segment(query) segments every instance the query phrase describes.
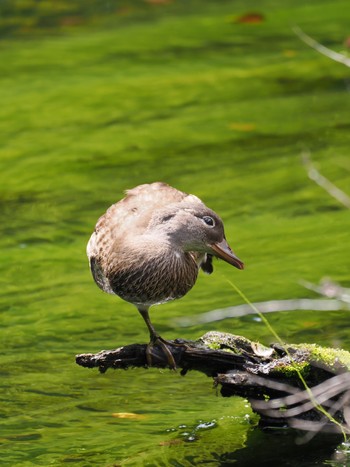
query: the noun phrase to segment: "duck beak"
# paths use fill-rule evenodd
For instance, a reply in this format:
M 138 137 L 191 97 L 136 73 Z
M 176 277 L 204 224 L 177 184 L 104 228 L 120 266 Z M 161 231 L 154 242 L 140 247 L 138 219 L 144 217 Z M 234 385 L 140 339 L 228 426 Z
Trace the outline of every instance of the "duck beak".
M 213 254 L 217 257 L 223 260 L 239 269 L 244 269 L 244 264 L 233 252 L 227 242 L 225 238 L 220 242 L 215 244 L 210 245 L 210 247 L 213 251 Z

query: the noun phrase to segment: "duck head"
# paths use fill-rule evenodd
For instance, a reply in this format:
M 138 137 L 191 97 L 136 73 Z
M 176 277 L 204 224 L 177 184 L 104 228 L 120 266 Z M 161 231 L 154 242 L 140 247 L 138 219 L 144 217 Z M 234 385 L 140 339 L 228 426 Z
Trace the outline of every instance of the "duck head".
M 225 237 L 223 222 L 215 212 L 205 206 L 203 203 L 199 202 L 192 206 L 180 205 L 178 206 L 174 205 L 170 207 L 158 216 L 156 222 L 157 228 L 163 229 L 172 244 L 176 248 L 180 248 L 184 251 L 192 252 L 207 253 L 223 260 L 239 269 L 244 269 L 244 264 L 235 254 L 230 247 Z

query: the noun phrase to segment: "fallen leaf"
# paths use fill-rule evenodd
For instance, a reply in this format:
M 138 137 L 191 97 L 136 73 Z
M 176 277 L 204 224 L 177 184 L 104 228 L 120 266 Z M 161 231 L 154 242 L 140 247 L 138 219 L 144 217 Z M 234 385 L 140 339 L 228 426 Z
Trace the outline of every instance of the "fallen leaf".
M 235 23 L 248 24 L 257 24 L 262 23 L 265 19 L 264 15 L 254 12 L 250 12 L 235 18 Z
M 243 132 L 249 132 L 255 130 L 256 126 L 254 123 L 235 122 L 231 123 L 230 122 L 229 127 L 233 130 Z
M 289 57 L 294 57 L 296 55 L 296 51 L 294 50 L 285 50 L 282 52 L 284 56 Z
M 112 413 L 112 416 L 115 418 L 125 419 L 140 420 L 147 418 L 145 415 L 141 414 L 132 413 L 124 412 L 120 412 L 118 413 Z
M 174 439 L 170 440 L 164 441 L 159 442 L 159 445 L 162 446 L 166 446 L 177 445 L 183 443 L 183 440 L 179 439 Z
M 269 357 L 274 353 L 274 349 L 272 348 L 265 347 L 265 346 L 257 342 L 257 343 L 252 342 L 251 346 L 254 353 L 256 355 L 260 357 Z

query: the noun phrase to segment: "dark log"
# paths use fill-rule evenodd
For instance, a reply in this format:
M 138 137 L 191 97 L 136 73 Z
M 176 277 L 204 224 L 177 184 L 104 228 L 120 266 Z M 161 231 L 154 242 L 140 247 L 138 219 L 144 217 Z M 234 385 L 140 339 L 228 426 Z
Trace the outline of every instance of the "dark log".
M 282 426 L 286 424 L 309 431 L 350 432 L 348 423 L 350 394 L 350 354 L 342 350 L 323 348 L 312 344 L 298 345 L 287 345 L 275 344 L 269 347 L 250 341 L 244 337 L 218 332 L 209 332 L 196 341 L 189 341 L 178 339 L 174 341 L 167 341 L 167 347 L 171 352 L 177 367 L 183 376 L 190 370 L 199 371 L 214 379 L 216 385 L 221 386 L 221 393 L 223 397 L 238 396 L 247 398 L 256 412 L 261 416 L 261 426 Z M 108 369 L 125 369 L 135 367 L 147 367 L 147 352 L 151 357 L 152 367 L 165 368 L 169 365 L 168 359 L 160 345 L 132 344 L 113 350 L 105 350 L 95 354 L 81 354 L 76 357 L 76 363 L 84 367 L 97 368 L 103 373 Z

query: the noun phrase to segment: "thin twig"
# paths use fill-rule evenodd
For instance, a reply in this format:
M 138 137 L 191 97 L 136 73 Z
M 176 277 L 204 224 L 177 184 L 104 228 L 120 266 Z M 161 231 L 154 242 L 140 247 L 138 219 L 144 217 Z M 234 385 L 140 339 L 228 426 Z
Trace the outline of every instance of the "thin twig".
M 261 313 L 266 313 L 286 311 L 304 310 L 329 311 L 350 310 L 350 304 L 345 303 L 341 300 L 335 299 L 297 299 L 275 300 L 253 303 Z M 235 318 L 253 314 L 256 312 L 248 305 L 239 305 L 237 306 L 229 307 L 222 309 L 218 309 L 196 316 L 184 318 L 178 318 L 176 321 L 177 325 L 184 327 L 191 326 L 197 324 L 209 323 L 229 318 Z
M 278 398 L 273 398 L 269 400 L 250 400 L 252 406 L 257 412 L 273 419 L 282 419 L 286 420 L 289 426 L 306 432 L 299 440 L 299 444 L 310 441 L 320 431 L 332 433 L 342 432 L 344 435 L 350 433 L 350 427 L 346 418 L 346 414 L 349 407 L 350 395 L 350 373 L 343 373 L 335 376 L 311 388 L 313 396 L 318 403 L 327 408 L 327 412 L 332 418 L 337 417 L 336 413 L 342 413 L 344 418 L 344 423 L 329 423 L 330 418 L 321 416 L 319 420 L 312 420 L 302 415 L 313 409 L 314 404 L 310 399 L 308 391 L 303 391 L 295 392 L 295 386 L 289 388 L 286 383 L 282 389 L 289 395 Z M 280 384 L 275 388 L 280 390 Z M 264 385 L 267 386 L 265 381 Z
M 321 54 L 333 60 L 343 64 L 348 67 L 350 67 L 350 59 L 344 55 L 334 51 L 326 47 L 315 40 L 302 31 L 302 29 L 298 26 L 294 26 L 292 29 L 297 36 L 305 43 Z
M 254 407 L 264 410 L 265 413 L 272 416 L 273 411 L 277 411 L 279 413 L 275 413 L 274 417 L 281 418 L 293 417 L 313 408 L 313 404 L 310 399 L 308 391 L 303 391 L 295 392 L 295 388 L 293 387 L 289 389 L 287 384 L 281 389 L 292 394 L 287 396 L 266 401 L 254 401 Z M 334 407 L 334 403 L 331 399 L 346 391 L 348 392 L 350 388 L 350 373 L 344 373 L 335 376 L 312 388 L 311 389 L 314 397 L 318 404 L 330 407 Z M 281 407 L 285 407 L 283 411 L 280 411 Z M 265 388 L 267 386 L 266 381 L 264 381 Z M 275 389 L 281 390 L 277 385 Z M 271 386 L 274 387 L 274 381 Z
M 335 298 L 340 300 L 344 302 L 350 303 L 350 289 L 341 286 L 328 278 L 325 278 L 321 280 L 319 285 L 315 284 L 309 282 L 304 280 L 300 280 L 299 283 L 306 288 L 315 292 L 327 298 Z
M 309 178 L 314 181 L 334 198 L 342 204 L 348 209 L 350 209 L 350 197 L 331 182 L 318 171 L 315 167 L 311 160 L 309 151 L 303 151 L 302 156 L 303 163 L 307 171 Z
M 177 319 L 176 324 L 183 327 L 218 321 L 229 318 L 235 318 L 244 316 L 254 314 L 256 308 L 262 313 L 303 310 L 328 311 L 350 310 L 350 289 L 343 287 L 329 279 L 323 279 L 319 285 L 310 283 L 311 282 L 301 280 L 300 284 L 306 288 L 320 294 L 323 298 L 311 299 L 307 298 L 278 300 L 272 300 L 264 302 L 255 302 L 253 308 L 249 305 L 245 304 L 214 310 L 195 316 Z

